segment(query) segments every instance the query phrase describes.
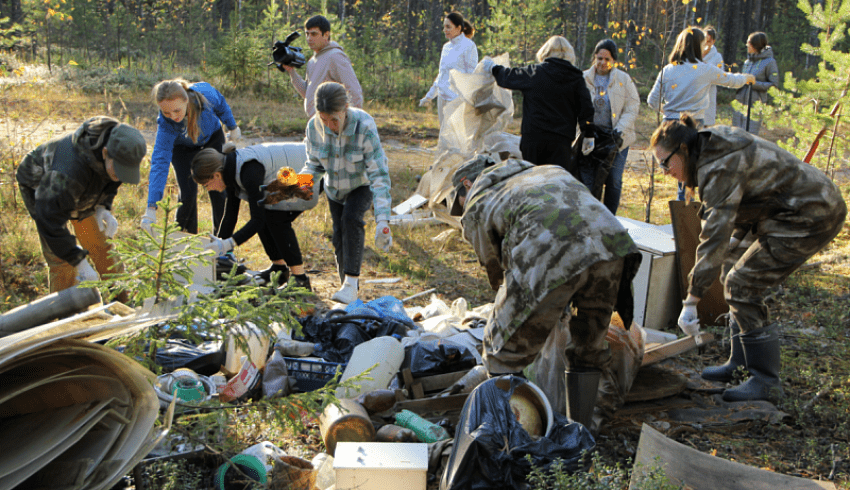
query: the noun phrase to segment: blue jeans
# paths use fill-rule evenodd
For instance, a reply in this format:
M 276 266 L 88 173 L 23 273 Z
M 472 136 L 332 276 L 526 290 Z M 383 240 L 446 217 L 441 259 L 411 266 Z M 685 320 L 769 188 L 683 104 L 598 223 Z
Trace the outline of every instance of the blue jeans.
M 628 147 L 618 153 L 613 162 L 612 167 L 608 175 L 604 184 L 603 197 L 602 202 L 612 214 L 616 214 L 621 198 L 623 176 L 629 150 Z M 580 166 L 581 180 L 589 189 L 593 189 L 595 182 L 595 168 Z
M 373 196 L 368 184 L 355 189 L 348 194 L 344 203 L 328 199 L 333 225 L 333 232 L 332 243 L 334 247 L 340 278 L 342 282 L 345 275 L 359 277 L 362 261 L 365 238 L 365 228 L 364 216 L 366 212 L 372 205 Z

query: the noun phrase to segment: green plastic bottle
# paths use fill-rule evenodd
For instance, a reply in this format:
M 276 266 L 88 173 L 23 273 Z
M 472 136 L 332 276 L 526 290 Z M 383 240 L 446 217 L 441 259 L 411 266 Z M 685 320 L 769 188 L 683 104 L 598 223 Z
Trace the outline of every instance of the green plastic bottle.
M 422 442 L 431 443 L 450 438 L 448 432 L 442 427 L 426 420 L 411 411 L 405 409 L 395 415 L 396 425 L 412 430 Z

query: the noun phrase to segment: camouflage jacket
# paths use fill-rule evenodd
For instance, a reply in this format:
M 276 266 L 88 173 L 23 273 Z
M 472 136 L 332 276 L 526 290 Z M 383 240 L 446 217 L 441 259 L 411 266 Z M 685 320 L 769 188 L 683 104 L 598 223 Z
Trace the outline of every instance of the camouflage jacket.
M 738 128 L 715 126 L 700 132 L 696 149 L 697 154 L 692 174 L 696 180 L 689 185 L 697 185 L 702 206 L 700 212 L 702 227 L 697 253 L 697 260 L 689 278 L 689 293 L 701 298 L 719 274 L 732 235 L 741 238 L 750 230 L 757 236 L 801 238 L 816 235 L 833 229 L 845 219 L 846 205 L 838 188 L 824 173 L 774 144 Z
M 68 230 L 66 224 L 69 219 L 83 219 L 94 214 L 95 206 L 100 205 L 110 209 L 120 183 L 112 181 L 106 171 L 103 161 L 95 156 L 93 149 L 102 133 L 120 123 L 116 120 L 102 115 L 87 120 L 74 132 L 53 139 L 39 146 L 26 155 L 17 169 L 16 178 L 22 193 L 27 193 L 34 201 L 33 209 L 29 209 L 40 233 L 53 253 L 74 266 L 85 257 L 86 252 L 77 246 L 75 238 Z
M 503 285 L 506 298 L 505 304 L 512 310 L 509 315 L 499 314 L 502 318 L 512 318 L 504 339 L 512 335 L 549 292 L 568 282 L 598 262 L 627 258 L 616 308 L 629 326 L 633 315 L 631 283 L 640 263 L 640 253 L 627 232 L 612 214 L 578 181 L 560 167 L 551 165 L 536 166 L 528 162 L 510 159 L 487 169 L 477 178 L 469 192 L 461 221 L 464 238 L 472 244 L 481 264 L 485 267 L 492 287 L 496 289 Z

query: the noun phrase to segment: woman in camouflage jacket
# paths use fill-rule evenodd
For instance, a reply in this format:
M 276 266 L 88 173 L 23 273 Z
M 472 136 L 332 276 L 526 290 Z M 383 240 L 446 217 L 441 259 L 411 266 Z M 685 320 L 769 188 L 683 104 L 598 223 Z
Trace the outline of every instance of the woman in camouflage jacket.
M 808 259 L 827 245 L 838 233 L 844 224 L 847 208 L 839 189 L 823 172 L 801 161 L 775 144 L 736 128 L 717 126 L 697 132 L 695 120 L 685 114 L 679 121 L 665 121 L 653 134 L 650 144 L 664 172 L 673 176 L 692 191 L 697 187 L 702 205 L 699 215 L 703 223 L 695 264 L 689 275 L 689 289 L 679 321 L 680 327 L 688 333 L 697 335 L 699 327 L 695 306 L 720 274 L 723 263 L 730 254 L 736 263 L 722 280 L 730 311 L 733 336 L 731 357 L 725 365 L 706 369 L 701 376 L 710 380 L 729 382 L 738 366 L 745 366 L 753 377 L 737 388 L 726 390 L 723 396 L 726 401 L 773 399 L 783 391 L 779 377 L 779 348 L 778 335 L 768 321 L 768 311 L 764 299 L 768 289 L 779 284 Z M 756 238 L 749 247 L 737 247 L 748 232 Z

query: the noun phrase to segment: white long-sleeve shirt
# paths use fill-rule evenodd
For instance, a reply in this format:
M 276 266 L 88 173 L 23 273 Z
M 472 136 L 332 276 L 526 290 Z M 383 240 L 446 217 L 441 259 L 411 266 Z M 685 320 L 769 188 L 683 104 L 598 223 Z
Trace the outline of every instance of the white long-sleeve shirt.
M 450 88 L 450 79 L 449 74 L 450 70 L 455 69 L 465 73 L 472 73 L 478 62 L 478 52 L 475 43 L 464 35 L 460 34 L 446 43 L 442 48 L 439 71 L 438 75 L 425 97 L 429 100 L 435 98 L 438 94 L 444 101 L 450 101 L 458 97 Z

